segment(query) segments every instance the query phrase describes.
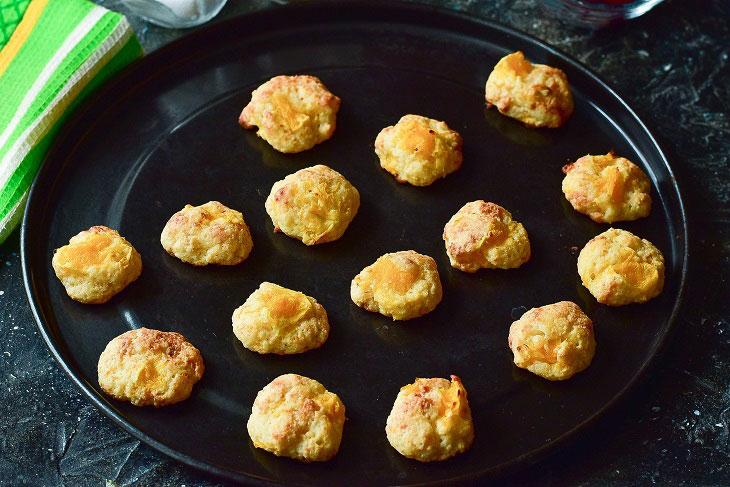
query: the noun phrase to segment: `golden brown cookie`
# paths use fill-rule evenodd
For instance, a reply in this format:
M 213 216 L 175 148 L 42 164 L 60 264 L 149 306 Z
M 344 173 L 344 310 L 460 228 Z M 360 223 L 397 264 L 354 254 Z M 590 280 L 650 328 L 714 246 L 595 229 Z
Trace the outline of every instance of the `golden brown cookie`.
M 624 230 L 611 228 L 590 240 L 581 251 L 578 257 L 578 272 L 584 285 L 600 303 L 615 306 L 619 306 L 634 303 L 643 303 L 660 294 L 663 288 L 665 275 L 664 258 L 661 252 L 650 242 Z
M 351 282 L 351 298 L 355 304 L 369 311 L 379 313 L 397 320 L 407 320 L 421 316 L 433 310 L 442 300 L 442 288 L 436 263 L 431 257 L 410 250 L 386 254 L 377 259 L 375 263 L 363 269 Z
M 99 304 L 106 302 L 138 278 L 142 270 L 142 261 L 140 255 L 133 246 L 116 231 L 104 226 L 93 226 L 89 230 L 83 231 L 70 239 L 69 244 L 55 250 L 52 260 L 52 265 L 57 276 L 64 286 L 68 295 L 73 299 L 82 303 Z
M 246 348 L 259 353 L 292 354 L 301 353 L 321 346 L 327 339 L 330 327 L 325 309 L 314 299 L 300 292 L 285 288 L 269 282 L 263 282 L 233 314 L 233 330 L 236 336 Z
M 172 216 L 163 229 L 160 240 L 163 247 L 169 254 L 185 262 L 198 266 L 211 264 L 226 265 L 237 265 L 247 258 L 253 247 L 250 231 L 240 212 L 231 209 L 216 201 L 211 201 L 200 206 L 187 205 Z
M 503 114 L 521 121 L 530 127 L 560 127 L 567 121 L 574 109 L 573 97 L 565 73 L 559 69 L 545 65 L 529 63 L 520 50 L 501 58 L 487 80 L 485 91 L 485 97 L 489 106 L 494 105 Z
M 466 204 L 451 218 L 444 228 L 443 237 L 448 255 L 452 266 L 463 271 L 472 273 L 482 268 L 495 268 L 506 269 L 517 268 L 530 259 L 530 244 L 526 230 L 522 224 L 513 220 L 511 214 L 501 206 L 480 199 Z
M 574 162 L 563 167 L 563 171 L 566 175 L 562 183 L 562 191 L 575 210 L 587 215 L 593 220 L 600 223 L 612 223 L 616 221 L 628 221 L 649 216 L 652 200 L 650 194 L 651 184 L 649 178 L 637 165 L 622 157 L 616 157 L 612 151 L 605 155 L 586 155 Z
M 586 369 L 590 364 L 595 353 L 596 344 L 592 322 L 574 302 L 563 301 L 557 303 L 530 309 L 510 326 L 508 344 L 514 355 L 514 362 L 518 367 L 526 369 L 535 374 L 552 381 L 565 380 Z
M 336 240 L 342 236 L 359 209 L 360 201 L 359 192 L 338 172 L 324 165 L 316 165 L 296 172 L 275 183 L 265 203 L 266 210 L 273 222 L 275 233 L 280 231 L 309 245 L 324 243 Z
M 251 101 L 243 110 L 239 118 L 239 123 L 246 129 L 258 127 L 257 135 L 264 139 L 276 150 L 286 153 L 294 153 L 304 151 L 328 139 L 333 135 L 336 125 L 336 115 L 340 105 L 340 99 L 329 91 L 317 77 L 304 75 L 290 76 L 281 75 L 275 77 L 263 84 L 253 91 Z
M 120 401 L 128 401 L 137 406 L 153 405 L 159 407 L 183 401 L 189 397 L 193 386 L 202 376 L 205 368 L 200 352 L 179 333 L 140 328 L 126 332 L 111 340 L 99 358 L 98 367 L 98 379 L 101 390 Z
M 458 169 L 462 163 L 462 138 L 456 131 L 450 130 L 444 122 L 417 115 L 404 115 L 396 125 L 384 128 L 378 135 L 375 142 L 375 151 L 379 158 L 382 168 L 394 175 L 399 182 L 403 183 L 407 182 L 416 186 L 426 186 Z
M 264 449 L 278 456 L 285 456 L 306 462 L 319 461 L 327 461 L 336 455 L 340 445 L 345 417 L 345 407 L 337 395 L 328 391 L 318 381 L 295 374 L 287 374 L 277 377 L 257 394 L 247 425 L 248 433 L 255 447 Z
M 412 384 L 402 387 L 397 396 L 385 428 L 389 443 L 402 455 L 422 462 L 441 461 L 468 450 L 473 443 L 474 429 L 466 391 L 458 376 L 451 375 L 451 381 L 442 378 L 418 379 Z

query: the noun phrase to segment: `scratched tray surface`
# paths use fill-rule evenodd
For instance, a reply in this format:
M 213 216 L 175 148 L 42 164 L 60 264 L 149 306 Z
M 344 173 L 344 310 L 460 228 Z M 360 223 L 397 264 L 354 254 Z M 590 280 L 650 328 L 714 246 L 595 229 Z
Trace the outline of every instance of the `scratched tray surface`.
M 299 5 L 243 17 L 202 29 L 146 57 L 82 108 L 53 149 L 32 190 L 22 234 L 27 290 L 41 330 L 55 356 L 92 402 L 133 435 L 183 462 L 235 479 L 328 485 L 348 479 L 375 484 L 441 482 L 493 472 L 533 459 L 574 437 L 627 391 L 650 364 L 669 332 L 680 297 L 685 265 L 685 222 L 680 198 L 665 159 L 644 127 L 614 93 L 579 65 L 533 39 L 502 27 L 459 15 L 415 6 Z M 572 210 L 561 194 L 562 165 L 587 153 L 605 153 L 610 149 L 636 162 L 652 177 L 654 206 L 650 218 L 618 225 L 654 242 L 666 256 L 667 284 L 662 295 L 646 304 L 614 308 L 598 305 L 579 282 L 574 249 L 607 228 Z M 317 379 L 343 399 L 347 417 L 339 455 L 325 464 L 303 464 L 254 449 L 244 427 L 257 391 L 278 375 L 293 372 Z M 188 401 L 157 410 L 109 400 L 100 392 L 96 377 L 97 358 L 108 341 L 124 331 L 142 326 L 181 332 L 202 352 L 207 370 Z M 400 387 L 418 378 L 460 375 L 467 389 L 477 435 L 471 451 L 443 463 L 423 464 L 403 458 L 387 444 L 384 423 Z M 343 101 L 333 139 L 297 155 L 281 155 L 236 122 L 253 89 L 274 75 L 304 73 L 317 76 Z M 263 205 L 273 183 L 299 168 L 324 162 L 347 177 L 361 192 L 361 209 L 342 239 L 311 248 L 274 231 Z M 507 343 L 508 325 L 526 309 L 563 300 L 576 301 L 595 322 L 598 348 L 590 369 L 563 383 L 552 383 L 513 367 Z M 264 279 L 302 291 L 326 306 L 332 333 L 323 348 L 295 356 L 261 356 L 243 348 L 232 333 L 231 314 Z M 559 66 L 567 72 L 575 96 L 576 112 L 563 129 L 533 130 L 484 108 L 483 85 L 498 58 L 519 48 L 533 61 Z M 81 230 L 100 223 L 117 229 L 142 253 L 144 268 L 141 278 L 104 306 L 85 306 L 68 299 L 50 264 L 52 252 Z M 349 298 L 350 279 L 383 253 L 411 249 L 436 258 L 445 294 L 435 312 L 409 322 L 396 322 L 356 307 Z M 444 224 L 465 202 L 481 198 L 504 206 L 527 228 L 533 249 L 530 261 L 517 270 L 463 273 L 450 267 L 441 236 Z M 401 185 L 381 169 L 372 147 L 377 132 L 408 112 L 444 120 L 464 137 L 463 168 L 426 188 Z M 158 240 L 166 220 L 187 203 L 198 204 L 215 199 L 242 212 L 251 229 L 255 247 L 241 266 L 195 268 L 167 255 Z

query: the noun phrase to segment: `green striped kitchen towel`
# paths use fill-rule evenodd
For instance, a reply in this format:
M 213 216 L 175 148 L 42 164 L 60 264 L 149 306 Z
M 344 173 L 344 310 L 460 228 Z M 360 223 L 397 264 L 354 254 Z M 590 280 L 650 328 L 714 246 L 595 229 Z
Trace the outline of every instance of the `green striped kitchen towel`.
M 142 49 L 124 16 L 107 10 L 86 0 L 0 0 L 0 244 L 4 241 L 21 220 L 30 185 L 59 127 L 77 105 L 106 79 L 142 54 Z

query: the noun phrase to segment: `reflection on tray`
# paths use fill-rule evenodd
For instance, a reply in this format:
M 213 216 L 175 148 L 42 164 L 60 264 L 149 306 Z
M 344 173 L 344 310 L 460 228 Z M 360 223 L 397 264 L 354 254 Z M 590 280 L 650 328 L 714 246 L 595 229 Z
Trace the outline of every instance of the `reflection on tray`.
M 485 106 L 483 113 L 486 121 L 488 125 L 512 142 L 521 146 L 534 147 L 549 145 L 553 144 L 553 139 L 552 135 L 543 130 L 528 127 L 518 121 L 503 115 L 495 108 L 490 109 Z

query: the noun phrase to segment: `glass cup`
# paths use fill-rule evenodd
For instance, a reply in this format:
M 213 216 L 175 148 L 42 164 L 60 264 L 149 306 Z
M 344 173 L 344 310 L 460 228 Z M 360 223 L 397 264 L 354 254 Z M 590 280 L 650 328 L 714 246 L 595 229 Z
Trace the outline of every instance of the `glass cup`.
M 136 14 L 152 23 L 169 28 L 187 28 L 199 25 L 210 20 L 218 14 L 228 0 L 122 0 L 123 4 Z
M 594 28 L 601 28 L 643 15 L 652 8 L 664 0 L 542 0 L 540 3 L 549 14 L 557 18 L 562 19 L 583 27 Z

